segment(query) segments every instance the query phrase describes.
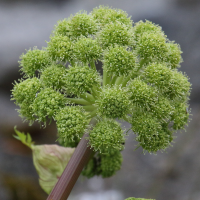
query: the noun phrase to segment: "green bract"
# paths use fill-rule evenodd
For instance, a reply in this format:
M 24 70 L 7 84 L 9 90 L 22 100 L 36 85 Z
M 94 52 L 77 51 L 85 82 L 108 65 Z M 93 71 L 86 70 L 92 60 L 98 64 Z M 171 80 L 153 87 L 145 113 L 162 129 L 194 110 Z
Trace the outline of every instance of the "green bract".
M 62 146 L 76 147 L 87 128 L 90 128 L 88 142 L 94 151 L 89 162 L 85 167 L 82 174 L 88 177 L 99 175 L 106 177 L 112 176 L 120 167 L 122 160 L 120 151 L 124 149 L 125 135 L 116 119 L 124 120 L 130 123 L 138 144 L 146 151 L 155 153 L 166 149 L 170 146 L 176 131 L 183 129 L 188 122 L 190 111 L 188 102 L 191 88 L 188 77 L 177 69 L 182 61 L 180 46 L 167 38 L 161 27 L 147 20 L 138 22 L 134 24 L 126 12 L 119 9 L 113 9 L 108 7 L 100 6 L 88 14 L 83 11 L 58 22 L 51 35 L 46 48 L 29 50 L 21 56 L 20 66 L 25 75 L 26 79 L 14 84 L 12 94 L 16 104 L 20 107 L 19 111 L 20 115 L 31 123 L 37 121 L 46 123 L 48 118 L 56 121 L 58 132 L 58 140 Z M 103 76 L 96 69 L 96 63 L 103 63 Z M 98 122 L 93 128 L 87 125 L 94 117 Z

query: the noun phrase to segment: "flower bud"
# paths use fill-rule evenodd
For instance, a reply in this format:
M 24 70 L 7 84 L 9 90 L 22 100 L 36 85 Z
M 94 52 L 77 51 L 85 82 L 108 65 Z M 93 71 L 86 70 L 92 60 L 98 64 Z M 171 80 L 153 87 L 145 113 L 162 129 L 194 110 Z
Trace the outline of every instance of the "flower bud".
M 61 147 L 57 145 L 34 145 L 32 146 L 33 156 L 33 162 L 39 176 L 39 181 L 40 185 L 44 191 L 48 194 L 49 194 L 55 185 L 62 174 L 72 155 L 75 149 L 76 148 L 67 148 Z
M 153 106 L 156 102 L 158 97 L 158 91 L 154 88 L 150 86 L 152 85 L 148 85 L 143 81 L 139 78 L 135 78 L 135 79 L 129 82 L 128 85 L 128 89 L 127 94 L 129 95 L 129 99 L 138 107 L 149 110 L 151 106 L 152 104 Z

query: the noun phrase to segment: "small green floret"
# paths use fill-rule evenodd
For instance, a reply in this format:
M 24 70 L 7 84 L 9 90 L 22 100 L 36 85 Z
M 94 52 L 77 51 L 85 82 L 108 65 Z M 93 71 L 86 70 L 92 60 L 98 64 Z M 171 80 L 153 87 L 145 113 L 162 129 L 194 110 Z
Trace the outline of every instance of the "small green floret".
M 187 104 L 183 103 L 175 103 L 174 108 L 175 106 L 174 114 L 173 112 L 172 119 L 174 123 L 173 124 L 173 129 L 175 130 L 184 129 L 184 127 L 188 122 L 189 117 L 190 115 L 190 111 L 188 107 L 190 107 Z
M 48 52 L 44 50 L 40 50 L 35 47 L 34 47 L 32 51 L 31 49 L 26 52 L 26 54 L 22 54 L 20 57 L 21 61 L 19 61 L 21 69 L 26 75 L 31 76 L 31 77 L 36 75 L 35 72 L 43 69 L 50 65 L 51 61 L 50 56 L 49 58 Z
M 96 22 L 92 15 L 87 15 L 87 12 L 83 12 L 83 13 L 80 12 L 75 15 L 76 16 L 71 16 L 70 24 L 69 25 L 71 36 L 71 37 L 76 39 L 78 37 L 82 35 L 83 36 L 88 37 L 88 36 L 96 33 L 98 29 L 97 23 Z
M 94 8 L 92 12 L 92 14 L 96 20 L 100 25 L 101 29 L 102 28 L 106 25 L 110 23 L 113 23 L 117 21 L 131 28 L 133 23 L 132 21 L 126 12 L 120 9 L 112 9 L 106 6 L 99 6 L 99 8 Z
M 169 69 L 165 63 L 150 63 L 152 64 L 148 65 L 144 72 L 144 77 L 147 83 L 149 83 L 153 84 L 163 93 L 167 91 L 168 91 L 169 85 L 169 83 L 173 75 L 173 71 Z
M 139 39 L 136 48 L 137 53 L 140 55 L 140 59 L 142 59 L 146 60 L 146 63 L 151 62 L 158 62 L 162 61 L 166 54 L 167 53 L 166 38 L 161 34 L 149 32 L 144 32 L 141 37 Z
M 136 56 L 134 52 L 132 51 L 127 47 L 117 45 L 113 47 L 110 47 L 104 54 L 104 59 L 103 64 L 104 62 L 103 69 L 105 70 L 109 73 L 112 73 L 117 76 L 127 76 L 132 70 L 136 69 Z
M 128 87 L 128 89 L 127 94 L 129 95 L 129 99 L 136 105 L 142 108 L 149 110 L 151 106 L 151 105 L 155 105 L 156 102 L 158 97 L 158 93 L 156 89 L 147 84 L 139 78 L 137 78 L 129 82 Z
M 183 61 L 181 55 L 182 52 L 180 48 L 180 45 L 177 44 L 173 42 L 168 42 L 170 43 L 166 43 L 168 52 L 167 52 L 165 60 L 166 60 L 166 62 L 170 64 L 170 66 L 172 69 L 180 67 L 180 63 Z
M 56 36 L 60 35 L 62 36 L 66 36 L 70 37 L 70 27 L 69 23 L 70 25 L 70 21 L 69 19 L 65 19 L 61 21 L 61 20 L 58 21 L 54 28 L 53 35 Z
M 165 94 L 168 98 L 173 100 L 175 99 L 179 101 L 185 102 L 187 101 L 191 91 L 191 83 L 187 80 L 189 79 L 186 74 L 181 73 L 183 72 L 174 71 L 173 75 L 169 82 L 169 86 L 168 89 Z
M 53 61 L 61 61 L 65 62 L 69 61 L 70 62 L 74 60 L 74 57 L 73 44 L 69 37 L 68 36 L 64 36 L 59 35 L 51 37 L 50 36 L 50 41 L 46 43 L 49 45 L 47 46 L 47 50 L 49 54 L 52 58 Z
M 38 91 L 39 92 L 41 89 L 41 83 L 39 79 L 35 77 L 33 78 L 29 78 L 25 80 L 21 80 L 20 82 L 15 84 L 13 89 L 12 92 L 13 97 L 12 100 L 15 100 L 17 105 L 20 105 L 24 103 L 24 102 L 27 103 L 31 104 L 35 98 Z
M 159 150 L 165 150 L 170 144 L 173 138 L 172 139 L 171 133 L 169 136 L 169 132 L 165 132 L 163 129 L 162 125 L 159 120 L 158 120 L 155 118 L 150 114 L 146 112 L 144 113 L 141 112 L 138 116 L 138 114 L 133 115 L 131 125 L 132 123 L 132 130 L 137 134 L 136 141 L 138 141 L 140 146 L 145 150 L 149 152 L 155 153 Z
M 125 140 L 122 129 L 121 129 L 120 125 L 116 121 L 108 119 L 104 119 L 97 124 L 90 133 L 89 136 L 89 142 L 92 148 L 94 148 L 95 151 L 100 151 L 100 153 L 108 153 L 114 149 L 117 150 L 123 150 L 124 146 L 123 144 Z
M 81 138 L 86 128 L 88 121 L 84 112 L 79 106 L 67 106 L 62 109 L 59 112 L 56 116 L 55 118 L 59 136 L 60 139 L 63 144 L 67 144 L 69 142 L 75 142 Z
M 113 152 L 109 154 L 104 154 L 106 155 L 102 154 L 101 157 L 101 174 L 103 178 L 105 178 L 113 176 L 116 172 L 116 171 L 120 170 L 122 162 L 123 159 L 121 154 L 120 151 L 113 151 Z
M 74 95 L 79 96 L 83 93 L 90 91 L 94 85 L 99 85 L 99 76 L 97 72 L 87 66 L 79 66 L 77 65 L 73 67 L 70 66 L 65 77 L 66 81 L 65 88 L 68 94 L 70 95 Z
M 120 87 L 108 87 L 103 89 L 99 99 L 96 102 L 98 108 L 98 112 L 100 116 L 104 116 L 106 117 L 115 119 L 116 118 L 122 118 L 127 114 L 129 110 L 130 102 L 127 95 L 126 90 Z
M 51 64 L 53 65 L 47 68 L 43 71 L 42 70 L 41 78 L 40 76 L 43 85 L 46 87 L 51 87 L 57 90 L 61 90 L 64 87 L 65 83 L 65 76 L 67 72 L 67 71 L 66 67 L 60 64 Z
M 134 33 L 134 37 L 137 42 L 138 42 L 140 38 L 144 33 L 148 32 L 155 33 L 165 36 L 163 30 L 162 32 L 162 28 L 158 25 L 155 24 L 150 21 L 146 20 L 144 23 L 141 19 L 141 21 L 137 22 L 133 28 Z
M 60 111 L 59 110 L 65 106 L 66 101 L 64 95 L 56 91 L 51 88 L 46 88 L 41 91 L 41 92 L 37 94 L 37 96 L 34 101 L 32 106 L 33 106 L 34 113 L 37 117 L 39 122 L 45 122 L 47 121 L 47 117 L 51 119 L 53 117 L 55 117 L 56 113 Z
M 98 39 L 101 45 L 104 49 L 110 46 L 113 46 L 117 44 L 120 45 L 125 46 L 127 45 L 132 46 L 133 44 L 133 36 L 132 29 L 127 28 L 127 26 L 117 21 L 113 23 L 111 23 L 105 26 L 105 28 L 100 31 L 98 35 Z
M 97 61 L 97 59 L 100 59 L 102 52 L 102 50 L 100 46 L 97 41 L 91 38 L 81 37 L 81 39 L 80 37 L 76 43 L 75 42 L 74 49 L 76 57 L 77 60 L 86 64 L 90 63 L 91 62 Z

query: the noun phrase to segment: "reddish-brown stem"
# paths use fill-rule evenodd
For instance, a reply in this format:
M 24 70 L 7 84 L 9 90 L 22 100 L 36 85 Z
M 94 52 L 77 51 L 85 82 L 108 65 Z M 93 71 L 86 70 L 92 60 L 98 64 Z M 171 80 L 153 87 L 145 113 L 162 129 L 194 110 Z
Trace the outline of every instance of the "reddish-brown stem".
M 68 197 L 80 174 L 83 168 L 87 163 L 93 151 L 92 150 L 89 146 L 88 148 L 88 140 L 84 139 L 87 137 L 88 137 L 88 133 L 85 133 L 75 150 L 70 160 L 62 174 L 57 183 L 48 197 L 47 200 L 66 200 Z M 90 122 L 90 128 L 92 128 L 97 122 L 94 118 Z

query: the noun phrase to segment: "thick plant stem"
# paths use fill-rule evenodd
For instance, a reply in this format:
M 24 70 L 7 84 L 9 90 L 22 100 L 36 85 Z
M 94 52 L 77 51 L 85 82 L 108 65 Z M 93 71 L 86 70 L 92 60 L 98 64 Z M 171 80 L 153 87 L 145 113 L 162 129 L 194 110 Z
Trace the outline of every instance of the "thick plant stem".
M 72 156 L 63 173 L 59 179 L 57 183 L 48 197 L 47 200 L 66 200 L 68 197 L 81 172 L 82 170 L 89 160 L 91 155 L 94 151 L 88 145 L 88 140 L 86 140 L 86 137 L 88 137 L 88 133 L 85 133 L 75 150 Z M 90 122 L 91 128 L 89 129 L 91 129 L 96 125 L 97 121 L 93 118 Z

